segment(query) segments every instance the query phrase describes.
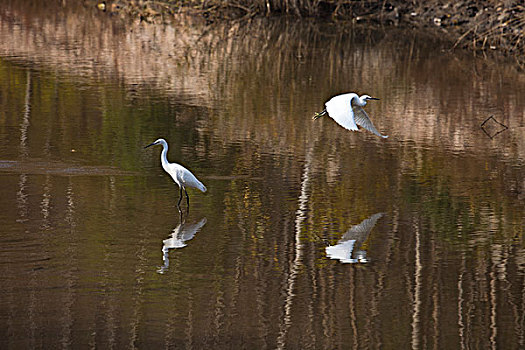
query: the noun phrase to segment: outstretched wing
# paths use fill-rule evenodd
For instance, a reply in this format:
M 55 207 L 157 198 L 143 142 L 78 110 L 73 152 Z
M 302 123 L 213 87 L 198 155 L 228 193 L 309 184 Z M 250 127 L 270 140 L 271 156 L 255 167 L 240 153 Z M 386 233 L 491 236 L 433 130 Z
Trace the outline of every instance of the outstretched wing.
M 354 249 L 355 240 L 349 240 L 344 242 L 340 242 L 333 246 L 329 246 L 325 248 L 326 255 L 331 259 L 335 260 L 339 260 L 344 263 L 353 263 L 357 262 L 356 259 L 352 259 L 352 253 Z
M 353 106 L 353 111 L 355 122 L 356 124 L 369 131 L 376 135 L 385 138 L 389 137 L 386 135 L 382 135 L 375 127 L 367 114 L 362 107 L 358 106 Z
M 339 241 L 339 243 L 349 240 L 354 240 L 359 242 L 358 249 L 363 242 L 367 239 L 371 231 L 375 225 L 378 219 L 385 215 L 382 213 L 377 213 L 364 220 L 360 223 L 349 228 L 348 230 L 342 237 Z
M 336 96 L 331 99 L 325 104 L 326 110 L 331 118 L 337 122 L 341 126 L 349 130 L 355 131 L 359 130 L 354 120 L 354 112 L 351 107 L 351 99 L 357 94 L 351 93 Z

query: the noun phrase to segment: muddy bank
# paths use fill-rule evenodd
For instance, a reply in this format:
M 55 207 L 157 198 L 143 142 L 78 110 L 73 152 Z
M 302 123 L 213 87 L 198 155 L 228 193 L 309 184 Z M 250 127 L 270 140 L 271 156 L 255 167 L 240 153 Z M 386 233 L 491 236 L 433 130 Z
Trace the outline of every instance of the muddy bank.
M 521 68 L 525 68 L 524 36 L 525 28 L 525 6 L 521 0 L 500 1 L 496 0 L 470 1 L 433 0 L 429 1 L 395 1 L 297 0 L 244 0 L 228 1 L 211 0 L 207 1 L 187 0 L 159 0 L 155 1 L 133 0 L 102 1 L 98 0 L 83 0 L 87 6 L 96 6 L 102 11 L 115 15 L 131 16 L 142 21 L 155 22 L 168 21 L 175 15 L 183 12 L 202 17 L 209 22 L 226 19 L 246 19 L 258 16 L 283 15 L 299 17 L 314 17 L 334 21 L 364 22 L 418 28 L 433 28 L 437 35 L 444 35 L 450 38 L 452 47 L 466 48 L 482 53 L 497 52 L 514 59 Z

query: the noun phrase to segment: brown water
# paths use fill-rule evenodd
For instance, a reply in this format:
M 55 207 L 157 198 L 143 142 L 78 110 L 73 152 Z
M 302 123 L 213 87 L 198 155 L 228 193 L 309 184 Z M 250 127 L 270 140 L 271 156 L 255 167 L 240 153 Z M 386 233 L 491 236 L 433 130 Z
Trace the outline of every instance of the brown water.
M 25 348 L 344 349 L 382 348 L 387 349 L 516 349 L 525 347 L 525 99 L 525 76 L 508 67 L 447 50 L 451 46 L 420 33 L 387 27 L 376 29 L 324 23 L 269 20 L 207 25 L 182 18 L 167 26 L 123 21 L 93 9 L 24 4 L 0 3 L 0 348 Z M 391 137 L 383 140 L 367 132 L 347 132 L 329 119 L 310 120 L 329 97 L 348 90 L 380 97 L 366 107 L 378 130 Z M 170 143 L 169 159 L 187 165 L 208 187 L 208 194 L 190 190 L 191 210 L 183 223 L 177 212 L 178 189 L 160 167 L 159 148 L 142 148 L 162 136 Z M 491 115 L 509 128 L 490 139 L 479 126 Z M 326 247 L 339 244 L 335 249 L 346 255 L 338 259 L 327 258 Z M 489 120 L 486 131 L 496 133 L 500 127 Z

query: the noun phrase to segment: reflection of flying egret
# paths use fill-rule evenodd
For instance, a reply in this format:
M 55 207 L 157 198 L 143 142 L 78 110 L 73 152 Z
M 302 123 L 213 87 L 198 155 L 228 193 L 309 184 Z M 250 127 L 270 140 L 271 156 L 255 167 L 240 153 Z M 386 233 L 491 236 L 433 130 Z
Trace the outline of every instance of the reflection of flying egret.
M 169 249 L 177 249 L 185 247 L 187 244 L 184 242 L 191 240 L 202 227 L 206 224 L 207 220 L 206 218 L 202 218 L 198 223 L 187 225 L 183 222 L 176 227 L 172 232 L 170 238 L 163 240 L 163 247 L 162 249 L 164 265 L 157 271 L 160 273 L 164 273 L 168 269 L 169 265 L 169 257 L 168 255 Z
M 191 187 L 196 188 L 202 191 L 202 192 L 206 192 L 206 188 L 190 171 L 181 165 L 176 163 L 169 163 L 167 159 L 168 144 L 164 139 L 160 138 L 151 144 L 143 148 L 147 148 L 151 146 L 161 144 L 163 148 L 161 155 L 161 161 L 163 169 L 171 176 L 180 189 L 180 197 L 177 206 L 180 211 L 180 203 L 182 199 L 182 194 L 183 188 L 186 195 L 188 209 L 189 211 L 189 197 L 186 191 L 186 187 Z
M 358 126 L 363 128 L 381 137 L 385 138 L 389 137 L 378 132 L 369 117 L 363 108 L 367 103 L 368 100 L 380 100 L 366 95 L 359 96 L 355 93 L 348 93 L 333 97 L 329 101 L 325 103 L 326 108 L 321 113 L 316 113 L 313 119 L 317 119 L 327 114 L 340 125 L 348 130 L 357 131 L 359 130 Z
M 383 213 L 378 213 L 362 221 L 360 224 L 352 226 L 342 237 L 335 246 L 329 246 L 325 248 L 327 256 L 332 259 L 339 260 L 344 263 L 364 263 L 368 262 L 366 255 L 366 251 L 360 250 L 363 244 L 367 239 L 377 220 L 383 216 Z

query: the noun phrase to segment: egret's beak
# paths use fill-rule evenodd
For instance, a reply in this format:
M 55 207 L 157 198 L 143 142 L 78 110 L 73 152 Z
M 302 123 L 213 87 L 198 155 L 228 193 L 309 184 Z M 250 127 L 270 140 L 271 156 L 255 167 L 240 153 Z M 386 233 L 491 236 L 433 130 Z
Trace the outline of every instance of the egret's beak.
M 368 99 L 373 100 L 381 100 L 379 98 L 371 97 Z
M 150 144 L 144 147 L 144 149 L 145 149 L 156 144 L 157 143 L 153 143 L 151 144 Z

